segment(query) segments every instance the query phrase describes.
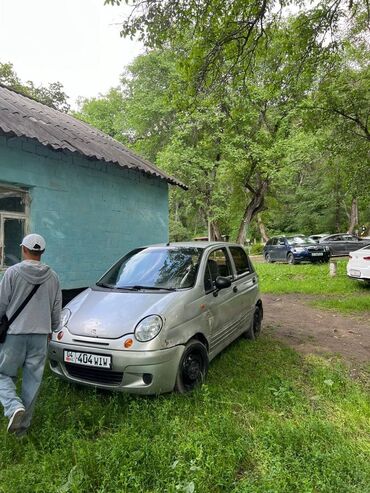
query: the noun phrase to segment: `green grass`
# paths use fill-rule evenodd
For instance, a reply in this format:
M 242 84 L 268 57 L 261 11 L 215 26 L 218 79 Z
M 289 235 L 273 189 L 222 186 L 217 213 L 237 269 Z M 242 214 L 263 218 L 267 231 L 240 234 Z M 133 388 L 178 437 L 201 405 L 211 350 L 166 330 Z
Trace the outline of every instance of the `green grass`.
M 265 293 L 286 294 L 295 293 L 315 296 L 319 298 L 314 300 L 314 304 L 319 307 L 333 309 L 343 312 L 365 312 L 370 311 L 370 285 L 357 281 L 348 278 L 346 274 L 346 261 L 338 261 L 337 276 L 330 277 L 328 264 L 301 264 L 299 265 L 256 263 L 255 267 L 259 275 L 261 291 Z
M 32 430 L 23 441 L 6 435 L 4 419 L 0 444 L 0 492 L 5 493 L 86 493 L 130 492 L 265 493 L 305 492 L 362 493 L 370 492 L 370 408 L 368 374 L 363 372 L 363 382 L 350 380 L 345 367 L 335 360 L 328 361 L 315 357 L 305 357 L 263 336 L 258 342 L 237 341 L 211 364 L 206 386 L 189 396 L 172 394 L 151 398 L 99 392 L 73 386 L 57 379 L 47 372 L 39 399 Z
M 364 296 L 347 296 L 342 298 L 332 299 L 326 299 L 313 302 L 312 304 L 320 308 L 329 309 L 339 311 L 346 313 L 361 312 L 370 312 L 370 298 L 369 294 Z M 369 291 L 370 294 L 370 288 Z
M 265 336 L 256 342 L 238 341 L 212 362 L 205 387 L 185 397 L 175 394 L 149 398 L 97 391 L 68 384 L 46 372 L 31 431 L 28 436 L 20 440 L 6 434 L 6 419 L 1 419 L 0 462 L 0 493 L 281 493 L 370 493 L 370 396 L 369 369 L 357 369 L 358 379 L 351 378 L 348 370 L 339 360 L 302 356 Z M 324 298 L 318 303 L 326 307 L 346 309 L 355 304 L 358 309 L 368 309 L 369 288 L 345 278 L 345 262 L 340 262 L 337 278 L 329 278 L 327 265 L 307 265 L 257 264 L 262 291 L 272 293 L 302 293 Z

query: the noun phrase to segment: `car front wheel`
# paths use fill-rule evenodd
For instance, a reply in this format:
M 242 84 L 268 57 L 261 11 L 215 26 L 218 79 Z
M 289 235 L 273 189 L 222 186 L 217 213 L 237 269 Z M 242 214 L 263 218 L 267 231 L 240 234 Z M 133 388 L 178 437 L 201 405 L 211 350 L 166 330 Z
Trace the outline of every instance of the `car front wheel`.
M 288 265 L 289 264 L 293 264 L 297 263 L 295 259 L 293 254 L 292 253 L 288 253 L 287 258 Z
M 208 370 L 208 355 L 206 347 L 199 340 L 192 339 L 187 344 L 179 364 L 175 387 L 176 391 L 183 394 L 191 391 L 203 383 Z

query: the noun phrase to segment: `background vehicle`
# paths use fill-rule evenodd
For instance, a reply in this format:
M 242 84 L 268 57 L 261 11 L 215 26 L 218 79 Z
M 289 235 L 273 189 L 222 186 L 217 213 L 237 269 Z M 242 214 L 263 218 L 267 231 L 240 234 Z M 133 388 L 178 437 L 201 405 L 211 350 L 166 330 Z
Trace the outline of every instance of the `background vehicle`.
M 330 257 L 329 249 L 327 247 L 319 245 L 313 240 L 307 237 L 298 235 L 289 237 L 283 236 L 271 238 L 266 244 L 264 248 L 264 257 L 267 262 L 284 261 L 293 264 L 305 261 L 312 262 L 327 262 Z
M 53 334 L 49 347 L 50 369 L 60 377 L 87 385 L 142 394 L 154 394 L 171 391 L 175 388 L 181 392 L 189 391 L 204 380 L 210 361 L 221 351 L 240 335 L 253 339 L 260 333 L 263 310 L 258 287 L 258 278 L 248 257 L 240 245 L 226 243 L 190 242 L 159 245 L 133 250 L 121 259 L 93 286 L 83 292 L 70 302 L 63 311 L 61 329 Z
M 370 245 L 370 240 L 358 237 L 354 235 L 348 234 L 335 234 L 329 235 L 323 238 L 319 242 L 319 244 L 325 246 L 329 247 L 331 256 L 338 256 L 347 255 L 351 252 L 357 250 L 363 246 Z
M 370 283 L 370 246 L 366 246 L 349 254 L 349 260 L 347 264 L 347 275 L 352 278 L 359 280 L 366 281 Z
M 317 243 L 323 238 L 329 235 L 327 234 L 329 233 L 326 233 L 322 234 L 318 234 L 310 235 L 309 238 L 313 240 Z

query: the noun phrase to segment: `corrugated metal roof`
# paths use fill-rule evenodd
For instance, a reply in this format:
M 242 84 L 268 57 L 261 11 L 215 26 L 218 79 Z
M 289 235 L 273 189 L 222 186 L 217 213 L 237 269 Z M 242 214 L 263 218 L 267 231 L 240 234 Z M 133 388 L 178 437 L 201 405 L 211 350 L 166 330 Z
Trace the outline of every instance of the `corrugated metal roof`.
M 88 124 L 55 109 L 49 107 L 4 86 L 0 84 L 0 130 L 6 134 L 35 139 L 40 143 L 55 150 L 65 150 L 82 155 L 88 158 L 118 165 L 124 168 L 134 169 L 149 175 L 155 176 L 165 180 L 169 183 L 187 189 L 186 185 L 166 174 L 148 161 L 133 153 L 119 142 Z

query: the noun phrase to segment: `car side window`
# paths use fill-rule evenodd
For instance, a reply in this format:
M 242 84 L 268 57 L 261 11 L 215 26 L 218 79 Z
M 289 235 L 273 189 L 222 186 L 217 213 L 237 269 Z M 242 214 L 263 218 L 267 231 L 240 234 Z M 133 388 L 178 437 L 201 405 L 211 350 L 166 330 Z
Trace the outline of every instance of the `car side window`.
M 243 249 L 244 248 L 238 247 L 230 247 L 229 249 L 233 259 L 235 265 L 237 276 L 239 276 L 251 272 L 250 266 L 247 255 Z
M 218 249 L 210 253 L 207 262 L 206 271 L 205 269 L 204 285 L 206 292 L 214 290 L 216 278 L 219 276 L 227 277 L 231 277 L 232 275 L 230 266 L 226 251 L 223 249 Z
M 330 238 L 329 237 L 329 241 L 342 241 L 342 237 L 341 235 L 338 235 L 334 236 Z
M 278 240 L 276 239 L 278 238 L 273 238 L 271 241 L 271 245 L 277 245 Z

